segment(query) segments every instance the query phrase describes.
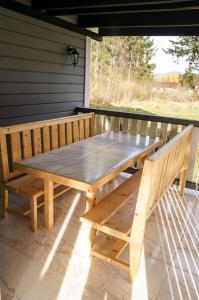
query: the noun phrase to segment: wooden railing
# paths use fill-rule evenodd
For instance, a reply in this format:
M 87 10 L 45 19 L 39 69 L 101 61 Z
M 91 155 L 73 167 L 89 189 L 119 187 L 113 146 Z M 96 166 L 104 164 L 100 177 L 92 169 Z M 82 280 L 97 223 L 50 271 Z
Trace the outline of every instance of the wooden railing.
M 187 179 L 187 187 L 196 188 L 197 179 L 199 163 L 199 121 L 193 120 L 175 118 L 152 115 L 125 112 L 109 110 L 90 108 L 79 108 L 79 107 L 75 109 L 76 113 L 82 113 L 95 112 L 95 135 L 109 130 L 119 131 L 126 132 L 124 133 L 130 132 L 133 134 L 138 134 L 152 136 L 159 136 L 160 132 L 164 132 L 166 137 L 172 132 L 173 137 L 177 133 L 181 131 L 184 127 L 190 125 L 194 125 L 189 165 Z

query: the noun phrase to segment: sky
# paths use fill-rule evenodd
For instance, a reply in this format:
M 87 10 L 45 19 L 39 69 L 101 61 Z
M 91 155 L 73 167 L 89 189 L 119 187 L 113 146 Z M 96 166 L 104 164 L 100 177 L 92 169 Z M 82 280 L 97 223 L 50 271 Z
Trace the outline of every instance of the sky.
M 154 45 L 156 49 L 156 53 L 152 60 L 152 62 L 156 64 L 156 68 L 153 73 L 162 73 L 179 72 L 181 73 L 185 71 L 187 64 L 184 60 L 180 60 L 179 64 L 175 63 L 174 59 L 171 55 L 165 54 L 162 48 L 166 49 L 171 46 L 171 44 L 169 40 L 177 40 L 177 37 L 171 36 L 160 36 L 158 37 L 156 36 L 151 38 L 155 39 L 154 40 Z

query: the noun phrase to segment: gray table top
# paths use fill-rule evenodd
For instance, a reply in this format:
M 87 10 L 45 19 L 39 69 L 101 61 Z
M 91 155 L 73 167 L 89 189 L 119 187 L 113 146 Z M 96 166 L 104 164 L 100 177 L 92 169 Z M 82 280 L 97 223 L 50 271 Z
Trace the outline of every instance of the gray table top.
M 90 184 L 92 184 L 98 180 L 124 164 L 130 159 L 135 158 L 141 153 L 158 142 L 154 138 L 135 136 L 131 134 L 126 134 L 119 132 L 107 132 L 81 141 L 79 142 L 64 146 L 55 150 L 17 162 L 16 165 L 33 168 L 45 172 L 55 174 L 61 176 Z

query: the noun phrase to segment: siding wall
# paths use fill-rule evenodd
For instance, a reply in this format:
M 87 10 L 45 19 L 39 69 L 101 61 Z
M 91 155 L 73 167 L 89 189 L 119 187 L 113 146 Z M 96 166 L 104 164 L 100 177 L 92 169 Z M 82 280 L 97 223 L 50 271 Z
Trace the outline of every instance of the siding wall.
M 0 126 L 63 116 L 73 113 L 74 106 L 83 106 L 84 96 L 85 60 L 85 50 L 86 40 L 85 36 L 75 33 L 66 30 L 0 7 Z M 71 62 L 71 58 L 64 52 L 69 45 L 76 47 L 80 54 L 79 63 L 75 69 Z

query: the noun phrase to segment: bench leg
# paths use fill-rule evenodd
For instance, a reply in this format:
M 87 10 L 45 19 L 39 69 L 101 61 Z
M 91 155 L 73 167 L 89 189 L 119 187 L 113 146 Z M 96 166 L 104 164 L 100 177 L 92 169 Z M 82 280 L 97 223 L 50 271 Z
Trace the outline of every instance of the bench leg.
M 180 174 L 179 189 L 179 194 L 182 198 L 184 195 L 184 191 L 186 183 L 187 171 L 187 169 L 183 170 Z
M 37 229 L 37 197 L 33 196 L 30 201 L 30 206 L 31 222 L 31 227 L 33 231 L 36 231 Z
M 8 191 L 5 187 L 3 183 L 0 183 L 0 198 L 2 210 L 2 217 L 5 218 L 6 218 L 7 214 L 8 204 Z
M 94 205 L 95 207 L 96 201 L 96 193 L 95 191 L 93 192 L 87 192 L 87 199 L 86 197 L 87 205 L 87 211 L 89 211 Z M 96 230 L 95 230 L 91 228 L 89 237 L 90 243 L 90 247 L 92 248 L 94 243 L 94 239 L 96 234 Z

